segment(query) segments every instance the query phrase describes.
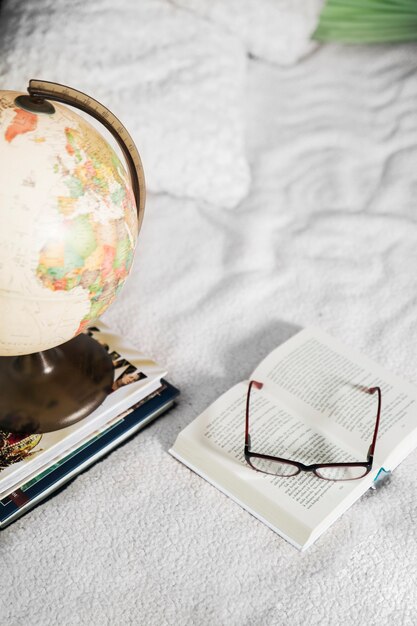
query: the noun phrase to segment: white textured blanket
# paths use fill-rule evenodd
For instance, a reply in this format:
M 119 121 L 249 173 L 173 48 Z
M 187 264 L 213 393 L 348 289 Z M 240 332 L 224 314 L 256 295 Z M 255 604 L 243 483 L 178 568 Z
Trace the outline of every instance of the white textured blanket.
M 396 471 L 391 484 L 357 502 L 306 554 L 297 551 L 223 495 L 171 458 L 167 452 L 179 431 L 223 391 L 247 376 L 265 354 L 302 326 L 316 324 L 417 384 L 417 258 L 416 191 L 417 185 L 416 46 L 322 47 L 293 67 L 284 68 L 261 61 L 246 61 L 242 44 L 216 26 L 174 6 L 144 2 L 95 2 L 8 3 L 0 17 L 1 87 L 23 89 L 29 76 L 68 82 L 101 98 L 133 129 L 153 189 L 164 193 L 150 196 L 132 278 L 105 319 L 166 365 L 183 394 L 177 408 L 75 481 L 66 490 L 4 531 L 0 536 L 1 588 L 0 623 L 15 626 L 138 624 L 146 626 L 370 625 L 415 624 L 417 607 L 417 454 L 412 454 Z M 252 182 L 247 197 L 227 210 L 247 193 L 246 159 L 250 163 Z M 119 44 L 103 62 L 98 54 L 115 43 Z M 146 50 L 135 36 L 147 26 Z

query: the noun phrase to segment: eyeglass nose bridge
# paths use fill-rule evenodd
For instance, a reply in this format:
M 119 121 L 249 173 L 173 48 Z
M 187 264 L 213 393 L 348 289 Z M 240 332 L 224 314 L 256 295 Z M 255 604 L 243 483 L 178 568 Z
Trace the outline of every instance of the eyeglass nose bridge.
M 309 472 L 313 472 L 313 473 L 317 470 L 319 466 L 318 464 L 306 465 L 300 462 L 297 463 L 301 471 Z

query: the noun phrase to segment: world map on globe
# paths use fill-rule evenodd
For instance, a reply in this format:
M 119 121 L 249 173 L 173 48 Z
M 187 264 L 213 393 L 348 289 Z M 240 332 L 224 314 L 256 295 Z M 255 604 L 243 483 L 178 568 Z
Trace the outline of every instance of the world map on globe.
M 105 311 L 123 286 L 132 264 L 138 229 L 136 206 L 128 175 L 112 147 L 92 125 L 66 107 L 54 103 L 55 113 L 51 115 L 31 113 L 15 105 L 17 93 L 2 91 L 0 95 L 0 162 L 7 165 L 0 170 L 0 355 L 24 354 L 47 349 L 70 339 L 87 328 Z

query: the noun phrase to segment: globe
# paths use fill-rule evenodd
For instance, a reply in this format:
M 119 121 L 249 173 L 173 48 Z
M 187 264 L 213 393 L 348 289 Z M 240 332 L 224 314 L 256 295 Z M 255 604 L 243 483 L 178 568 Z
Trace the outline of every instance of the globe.
M 86 417 L 102 403 L 111 392 L 114 375 L 113 359 L 106 346 L 95 340 L 88 329 L 113 301 L 124 284 L 130 270 L 144 209 L 145 189 L 142 165 L 136 146 L 123 124 L 103 105 L 89 96 L 70 87 L 40 80 L 29 80 L 28 94 L 0 90 L 0 429 L 6 433 L 16 433 L 26 441 L 28 434 L 48 432 L 69 426 Z M 109 143 L 90 123 L 65 105 L 81 110 L 97 120 L 113 135 L 122 152 L 128 167 L 128 173 Z
M 19 92 L 0 90 L 0 356 L 25 355 L 46 350 L 64 343 L 86 330 L 109 306 L 122 288 L 131 268 L 138 232 L 138 215 L 131 180 L 113 148 L 95 128 L 78 114 L 61 104 L 54 103 L 50 112 L 36 112 L 19 105 Z

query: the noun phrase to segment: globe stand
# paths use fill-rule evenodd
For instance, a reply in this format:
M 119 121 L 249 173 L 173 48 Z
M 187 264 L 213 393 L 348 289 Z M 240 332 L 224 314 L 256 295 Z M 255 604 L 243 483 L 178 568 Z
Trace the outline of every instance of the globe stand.
M 100 405 L 111 391 L 114 374 L 112 360 L 106 349 L 89 335 L 81 334 L 56 348 L 33 354 L 13 357 L 0 357 L 0 428 L 7 432 L 22 433 L 45 433 L 70 426 L 88 415 Z

